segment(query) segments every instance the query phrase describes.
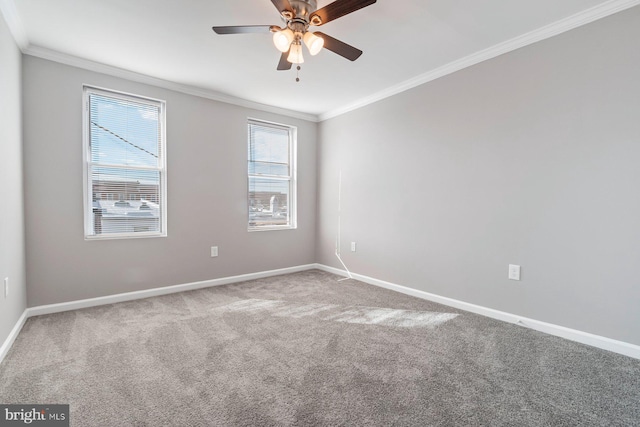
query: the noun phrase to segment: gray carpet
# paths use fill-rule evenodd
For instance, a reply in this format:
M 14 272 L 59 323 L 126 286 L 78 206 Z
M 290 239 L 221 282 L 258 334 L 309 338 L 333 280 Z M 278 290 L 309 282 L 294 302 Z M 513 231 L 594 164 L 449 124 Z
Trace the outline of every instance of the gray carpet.
M 70 403 L 72 426 L 263 426 L 314 425 L 483 426 L 623 426 L 640 425 L 640 361 L 351 280 L 337 282 L 337 276 L 314 270 L 300 273 L 117 304 L 30 318 L 0 368 L 0 403 Z

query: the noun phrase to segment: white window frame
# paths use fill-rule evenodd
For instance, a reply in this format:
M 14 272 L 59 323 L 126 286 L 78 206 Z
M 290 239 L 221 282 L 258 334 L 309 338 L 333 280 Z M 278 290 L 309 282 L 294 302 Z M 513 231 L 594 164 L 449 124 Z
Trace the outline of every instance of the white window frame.
M 247 158 L 249 158 L 249 154 L 251 147 L 251 140 L 250 125 L 255 125 L 287 130 L 289 138 L 289 177 L 260 174 L 253 174 L 249 173 L 249 161 L 247 161 L 247 224 L 249 232 L 262 231 L 289 230 L 297 228 L 297 127 L 258 119 L 249 118 L 247 122 Z M 289 224 L 283 225 L 250 225 L 250 178 L 263 178 L 289 181 L 289 198 L 287 207 L 289 215 Z
M 128 239 L 133 238 L 167 237 L 167 218 L 166 137 L 166 105 L 165 101 L 137 95 L 83 84 L 83 175 L 84 235 L 86 240 Z M 99 163 L 93 163 L 91 157 L 90 104 L 89 100 L 91 94 L 101 95 L 126 101 L 130 101 L 152 105 L 158 108 L 159 115 L 158 119 L 160 128 L 159 130 L 160 142 L 159 164 L 157 168 L 145 169 L 150 170 L 156 170 L 160 172 L 160 217 L 159 222 L 160 230 L 151 232 L 138 232 L 116 233 L 95 234 L 93 212 L 93 187 L 91 170 L 93 165 L 99 165 Z

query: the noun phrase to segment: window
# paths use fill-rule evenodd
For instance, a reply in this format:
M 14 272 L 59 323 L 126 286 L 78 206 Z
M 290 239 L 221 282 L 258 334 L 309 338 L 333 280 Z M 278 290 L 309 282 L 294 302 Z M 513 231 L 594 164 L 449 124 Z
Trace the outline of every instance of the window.
M 248 126 L 248 227 L 249 231 L 284 229 L 296 228 L 296 170 L 295 166 L 296 152 L 296 128 L 287 126 L 253 120 L 250 120 Z
M 84 86 L 84 110 L 85 202 L 85 235 L 87 239 L 166 236 L 166 169 L 165 146 L 165 102 Z

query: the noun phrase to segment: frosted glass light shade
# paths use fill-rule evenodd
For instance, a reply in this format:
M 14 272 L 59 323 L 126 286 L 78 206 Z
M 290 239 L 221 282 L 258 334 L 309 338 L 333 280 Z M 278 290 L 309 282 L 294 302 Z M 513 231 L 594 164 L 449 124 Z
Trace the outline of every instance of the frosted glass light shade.
M 317 55 L 322 49 L 324 45 L 324 40 L 321 38 L 310 32 L 306 32 L 303 37 L 304 42 L 308 48 L 311 55 Z
M 294 34 L 292 30 L 288 28 L 281 31 L 276 31 L 273 36 L 273 40 L 274 44 L 279 51 L 284 52 L 288 51 L 292 41 L 294 40 Z
M 288 55 L 287 61 L 293 64 L 300 64 L 304 62 L 303 56 L 302 53 L 302 45 L 298 42 L 291 44 L 291 46 L 289 56 Z

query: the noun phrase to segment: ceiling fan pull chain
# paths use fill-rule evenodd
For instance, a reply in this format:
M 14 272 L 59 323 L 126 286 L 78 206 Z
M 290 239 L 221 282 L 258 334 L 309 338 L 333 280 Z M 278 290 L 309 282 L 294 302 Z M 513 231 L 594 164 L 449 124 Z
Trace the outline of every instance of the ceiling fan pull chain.
M 296 68 L 296 82 L 299 82 L 300 80 L 299 76 L 299 72 L 301 68 L 299 64 Z

